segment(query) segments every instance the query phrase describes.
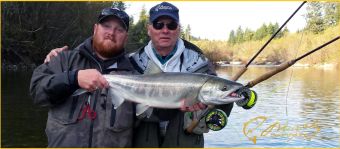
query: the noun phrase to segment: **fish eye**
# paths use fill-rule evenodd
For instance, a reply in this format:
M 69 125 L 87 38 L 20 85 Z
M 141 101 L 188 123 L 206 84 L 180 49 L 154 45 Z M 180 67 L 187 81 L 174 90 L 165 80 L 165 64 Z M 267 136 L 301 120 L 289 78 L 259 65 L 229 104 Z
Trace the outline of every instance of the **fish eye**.
M 227 91 L 227 87 L 225 86 L 220 90 L 223 91 Z

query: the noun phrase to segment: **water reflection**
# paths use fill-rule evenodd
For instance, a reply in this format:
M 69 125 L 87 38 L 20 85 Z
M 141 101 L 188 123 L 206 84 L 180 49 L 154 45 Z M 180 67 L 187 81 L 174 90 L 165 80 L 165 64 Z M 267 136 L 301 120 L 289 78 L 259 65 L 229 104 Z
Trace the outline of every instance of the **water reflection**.
M 47 110 L 33 105 L 31 97 L 29 95 L 29 82 L 31 77 L 32 71 L 14 72 L 4 72 L 3 70 L 1 78 L 2 91 L 1 124 L 1 147 L 47 147 L 47 140 L 44 132 L 47 116 Z

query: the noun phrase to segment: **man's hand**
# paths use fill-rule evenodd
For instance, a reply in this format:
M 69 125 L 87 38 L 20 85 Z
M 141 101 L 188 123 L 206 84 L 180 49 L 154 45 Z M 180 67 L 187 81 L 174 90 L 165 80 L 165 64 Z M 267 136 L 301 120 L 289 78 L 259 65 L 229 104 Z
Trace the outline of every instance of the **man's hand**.
M 206 105 L 202 103 L 197 103 L 192 106 L 185 106 L 185 104 L 182 105 L 180 109 L 181 111 L 186 112 L 190 112 L 202 110 L 208 107 L 206 106 L 208 105 Z
M 100 72 L 95 69 L 87 69 L 85 70 L 80 70 L 79 69 L 77 79 L 78 77 L 78 83 L 80 87 L 90 92 L 98 89 L 107 88 L 109 87 L 109 83 L 107 81 Z
M 51 59 L 52 57 L 56 57 L 58 54 L 59 53 L 63 51 L 68 50 L 68 46 L 65 46 L 61 48 L 56 48 L 50 51 L 50 52 L 46 57 L 44 61 L 44 63 L 48 63 Z

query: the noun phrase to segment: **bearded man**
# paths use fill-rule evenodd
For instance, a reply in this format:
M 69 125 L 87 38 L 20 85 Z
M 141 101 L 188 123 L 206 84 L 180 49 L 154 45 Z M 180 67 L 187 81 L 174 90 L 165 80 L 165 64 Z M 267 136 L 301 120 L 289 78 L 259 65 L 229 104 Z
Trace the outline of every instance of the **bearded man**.
M 123 11 L 113 8 L 105 8 L 101 12 L 94 26 L 93 36 L 87 39 L 74 50 L 64 51 L 54 57 L 47 63 L 45 63 L 36 68 L 33 73 L 30 86 L 30 92 L 33 98 L 35 104 L 49 107 L 49 111 L 46 128 L 46 134 L 48 138 L 48 147 L 131 147 L 134 112 L 134 105 L 129 102 L 125 102 L 115 110 L 111 101 L 115 97 L 107 96 L 108 83 L 101 74 L 107 74 L 112 72 L 120 74 L 129 74 L 134 73 L 134 69 L 125 55 L 124 47 L 127 40 L 129 23 L 129 16 Z M 73 96 L 73 92 L 81 88 L 86 89 L 90 93 Z

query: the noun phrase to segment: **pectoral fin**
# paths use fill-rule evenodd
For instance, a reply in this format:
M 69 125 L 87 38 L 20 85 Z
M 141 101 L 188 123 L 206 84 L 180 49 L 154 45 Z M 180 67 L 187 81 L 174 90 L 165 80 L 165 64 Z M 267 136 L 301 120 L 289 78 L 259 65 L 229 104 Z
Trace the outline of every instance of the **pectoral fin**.
M 109 96 L 110 98 L 111 96 L 112 104 L 114 105 L 114 109 L 117 109 L 125 100 L 123 97 L 119 96 L 119 93 L 117 93 L 113 90 L 115 89 L 110 88 L 108 92 Z
M 163 72 L 157 65 L 157 63 L 156 65 L 151 59 L 148 63 L 146 70 L 145 69 L 144 74 L 153 74 L 162 73 Z
M 142 104 L 137 104 L 136 107 L 136 116 L 140 117 L 138 118 L 143 118 L 145 117 L 150 118 L 151 115 L 153 111 L 153 108 L 150 107 L 146 105 Z

